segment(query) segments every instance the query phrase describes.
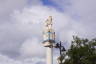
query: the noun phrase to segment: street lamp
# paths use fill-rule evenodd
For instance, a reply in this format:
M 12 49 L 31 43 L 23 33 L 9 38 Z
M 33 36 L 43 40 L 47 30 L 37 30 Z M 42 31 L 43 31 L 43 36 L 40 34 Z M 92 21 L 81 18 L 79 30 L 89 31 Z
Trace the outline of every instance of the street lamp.
M 56 43 L 56 44 L 55 48 L 59 48 L 60 52 L 60 55 L 63 55 L 61 54 L 67 50 L 65 49 L 64 46 L 63 47 L 60 40 L 60 43 Z
M 62 47 L 61 40 L 59 44 L 58 42 L 55 47 L 55 48 L 59 48 L 60 54 L 60 55 L 57 59 L 58 64 L 63 64 L 64 56 L 64 52 L 66 51 L 64 47 L 63 45 Z

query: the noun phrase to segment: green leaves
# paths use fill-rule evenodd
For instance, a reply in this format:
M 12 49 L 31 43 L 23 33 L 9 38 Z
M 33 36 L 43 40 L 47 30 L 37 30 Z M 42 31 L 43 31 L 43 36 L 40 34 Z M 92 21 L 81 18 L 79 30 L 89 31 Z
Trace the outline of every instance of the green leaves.
M 67 59 L 66 58 L 64 64 L 96 64 L 96 39 L 93 39 L 89 41 L 88 39 L 82 39 L 76 36 L 73 36 L 73 40 L 71 44 L 70 49 L 69 49 L 67 53 L 66 51 L 66 56 L 70 57 Z

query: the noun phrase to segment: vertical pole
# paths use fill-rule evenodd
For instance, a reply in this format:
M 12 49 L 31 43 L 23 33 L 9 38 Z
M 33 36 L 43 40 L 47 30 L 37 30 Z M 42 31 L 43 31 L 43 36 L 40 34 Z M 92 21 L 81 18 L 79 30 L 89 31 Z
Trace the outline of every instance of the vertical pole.
M 59 47 L 60 51 L 60 56 L 61 54 L 61 40 L 60 43 L 60 49 Z
M 47 50 L 47 64 L 53 64 L 53 48 L 48 47 Z

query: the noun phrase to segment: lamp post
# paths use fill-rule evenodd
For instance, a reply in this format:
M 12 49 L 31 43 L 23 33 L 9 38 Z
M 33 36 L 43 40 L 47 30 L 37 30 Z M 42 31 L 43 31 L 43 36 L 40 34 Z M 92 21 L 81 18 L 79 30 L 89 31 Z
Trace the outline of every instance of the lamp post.
M 59 44 L 58 42 L 55 47 L 55 48 L 59 48 L 60 54 L 61 55 L 57 58 L 58 64 L 63 64 L 64 54 L 65 50 L 66 51 L 64 47 L 63 45 L 62 47 L 61 40 Z

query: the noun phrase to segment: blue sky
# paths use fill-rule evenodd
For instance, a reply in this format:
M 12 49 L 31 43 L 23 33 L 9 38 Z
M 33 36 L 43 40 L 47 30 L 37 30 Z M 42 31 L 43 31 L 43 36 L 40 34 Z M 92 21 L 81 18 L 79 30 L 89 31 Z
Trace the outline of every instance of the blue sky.
M 42 1 L 44 5 L 55 6 L 56 8 L 57 4 L 55 3 L 51 1 L 53 0 L 40 0 Z
M 41 0 L 43 4 L 43 5 L 52 7 L 58 10 L 58 11 L 62 11 L 60 12 L 64 11 L 64 8 L 63 9 L 62 7 L 62 6 L 61 6 L 59 5 L 55 2 L 51 0 Z M 64 1 L 64 3 L 62 3 L 66 5 L 65 6 L 63 6 L 63 7 L 65 7 L 67 4 L 67 6 L 68 6 L 70 2 L 68 2 L 65 0 Z M 65 2 L 66 2 L 67 3 L 65 3 Z
M 4 0 L 0 1 L 0 60 L 1 58 L 0 63 L 3 64 L 38 64 L 43 63 L 45 64 L 45 48 L 43 47 L 41 42 L 43 41 L 42 33 L 43 29 L 43 24 L 46 19 L 51 15 L 53 18 L 53 26 L 56 33 L 56 39 L 60 41 L 61 41 L 65 42 L 63 43 L 66 48 L 69 48 L 71 43 L 70 42 L 72 39 L 72 35 L 77 35 L 80 37 L 87 38 L 91 38 L 89 39 L 96 37 L 96 29 L 95 31 L 96 23 L 96 1 L 94 0 L 28 0 Z M 57 57 L 55 53 L 54 51 L 54 57 L 56 57 Z M 54 60 L 55 64 L 56 62 L 56 58 Z M 40 52 L 38 51 L 39 49 L 40 51 Z M 33 61 L 36 60 L 38 61 Z

